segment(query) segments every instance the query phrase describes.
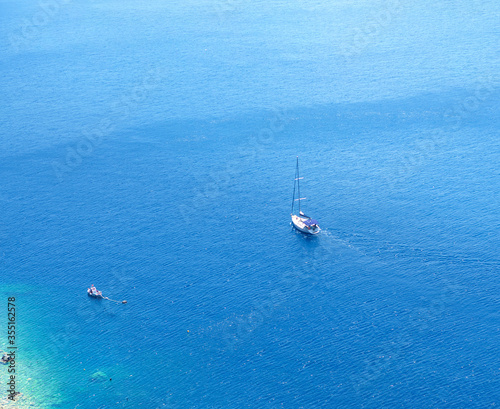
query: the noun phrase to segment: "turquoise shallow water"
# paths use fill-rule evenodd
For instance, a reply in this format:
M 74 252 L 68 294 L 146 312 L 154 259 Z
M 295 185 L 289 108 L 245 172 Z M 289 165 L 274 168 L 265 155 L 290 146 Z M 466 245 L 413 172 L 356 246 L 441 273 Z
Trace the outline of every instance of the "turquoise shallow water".
M 60 3 L 32 35 L 23 34 L 23 18 L 33 25 L 42 6 L 35 2 L 1 2 L 1 125 L 0 256 L 2 298 L 15 295 L 19 317 L 19 390 L 41 408 L 156 408 L 485 407 L 498 403 L 499 378 L 498 251 L 499 212 L 498 63 L 497 3 L 449 1 L 403 5 L 398 2 L 274 2 L 187 2 L 181 5 L 97 1 Z M 306 212 L 321 221 L 322 236 L 308 239 L 290 229 L 289 216 L 296 156 L 300 154 Z M 92 282 L 112 299 L 129 301 L 126 305 L 89 299 L 84 292 Z

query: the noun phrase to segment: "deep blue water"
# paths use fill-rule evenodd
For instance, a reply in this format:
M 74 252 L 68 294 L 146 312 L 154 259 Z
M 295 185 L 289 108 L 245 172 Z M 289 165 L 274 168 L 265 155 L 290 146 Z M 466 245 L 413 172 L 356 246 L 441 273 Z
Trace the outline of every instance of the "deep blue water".
M 3 302 L 15 295 L 18 315 L 18 389 L 39 408 L 434 408 L 483 408 L 500 404 L 499 228 L 500 174 L 498 47 L 500 4 L 492 0 L 421 2 L 409 5 L 399 1 L 354 2 L 298 1 L 187 1 L 180 4 L 129 1 L 0 1 L 0 143 L 0 291 Z M 311 239 L 291 230 L 289 219 L 296 156 L 300 155 L 305 211 L 319 220 L 323 232 Z M 84 292 L 93 283 L 113 300 L 128 300 L 127 305 L 89 299 Z M 6 349 L 6 329 L 0 330 L 1 349 Z M 0 367 L 0 383 L 6 384 L 6 372 Z M 6 314 L 0 313 L 0 325 L 5 328 Z

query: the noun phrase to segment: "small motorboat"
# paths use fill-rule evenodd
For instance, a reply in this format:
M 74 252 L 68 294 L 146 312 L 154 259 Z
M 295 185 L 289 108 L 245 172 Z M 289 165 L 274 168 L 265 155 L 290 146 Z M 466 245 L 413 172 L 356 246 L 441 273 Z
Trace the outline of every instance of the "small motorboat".
M 87 291 L 88 295 L 95 298 L 105 298 L 102 296 L 102 292 L 97 290 L 93 284 L 92 285 Z

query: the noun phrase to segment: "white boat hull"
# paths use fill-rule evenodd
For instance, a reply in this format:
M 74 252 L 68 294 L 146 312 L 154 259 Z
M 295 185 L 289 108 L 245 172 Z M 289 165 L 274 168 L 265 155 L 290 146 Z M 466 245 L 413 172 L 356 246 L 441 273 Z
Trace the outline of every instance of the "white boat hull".
M 319 226 L 315 225 L 315 227 L 310 227 L 305 224 L 304 221 L 308 220 L 308 218 L 295 215 L 292 214 L 291 218 L 292 220 L 292 225 L 298 230 L 306 234 L 314 235 L 319 233 L 321 230 Z
M 103 298 L 102 293 L 103 292 L 99 291 L 94 292 L 90 289 L 89 288 L 87 292 L 90 297 L 97 298 Z

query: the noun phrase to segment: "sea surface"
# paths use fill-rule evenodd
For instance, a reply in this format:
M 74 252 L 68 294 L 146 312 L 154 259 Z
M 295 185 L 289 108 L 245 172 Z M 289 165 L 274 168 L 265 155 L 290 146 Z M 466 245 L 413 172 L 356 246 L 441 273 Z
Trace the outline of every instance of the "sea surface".
M 210 0 L 188 0 L 181 2 L 122 0 L 0 0 L 0 350 L 7 351 L 7 299 L 16 298 L 16 389 L 22 394 L 15 404 L 6 403 L 7 367 L 0 367 L 0 407 L 85 408 L 483 408 L 500 406 L 500 181 L 499 2 L 495 0 L 353 0 Z M 322 231 L 318 237 L 306 237 L 289 226 L 296 157 L 300 158 L 304 212 L 319 220 Z M 92 283 L 113 301 L 90 299 L 85 292 Z

